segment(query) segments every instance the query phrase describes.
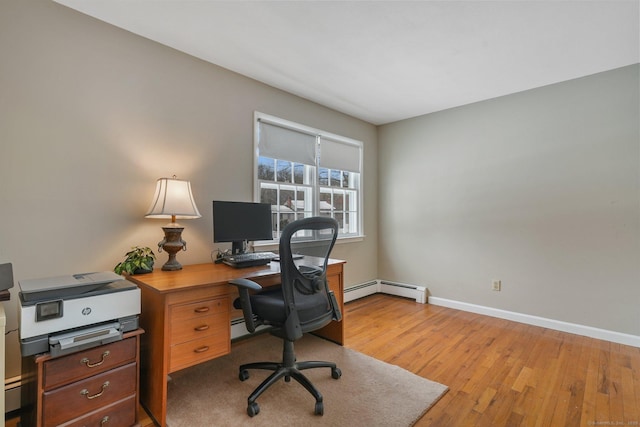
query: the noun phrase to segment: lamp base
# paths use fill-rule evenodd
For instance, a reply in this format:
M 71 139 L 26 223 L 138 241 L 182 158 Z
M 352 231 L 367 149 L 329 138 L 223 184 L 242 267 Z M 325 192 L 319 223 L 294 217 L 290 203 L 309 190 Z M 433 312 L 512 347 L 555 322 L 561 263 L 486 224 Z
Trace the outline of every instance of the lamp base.
M 176 254 L 181 250 L 186 250 L 186 242 L 181 238 L 181 234 L 185 227 L 166 226 L 168 227 L 162 227 L 166 237 L 158 243 L 158 252 L 166 251 L 169 257 L 168 261 L 160 268 L 165 271 L 173 271 L 182 269 L 182 265 L 176 260 Z

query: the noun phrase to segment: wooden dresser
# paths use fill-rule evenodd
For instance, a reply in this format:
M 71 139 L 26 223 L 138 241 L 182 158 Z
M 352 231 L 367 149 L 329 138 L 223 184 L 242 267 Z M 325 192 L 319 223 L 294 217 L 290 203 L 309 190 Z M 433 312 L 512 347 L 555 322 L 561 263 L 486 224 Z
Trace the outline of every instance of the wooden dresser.
M 167 388 L 167 378 L 170 373 L 228 354 L 231 349 L 231 333 L 230 322 L 232 318 L 242 317 L 241 311 L 233 309 L 232 302 L 238 294 L 236 288 L 228 284 L 229 279 L 246 278 L 256 281 L 264 287 L 279 285 L 280 281 L 279 264 L 237 269 L 221 264 L 185 265 L 182 270 L 174 271 L 155 270 L 149 274 L 129 276 L 128 280 L 137 284 L 141 290 L 142 306 L 140 325 L 146 332 L 142 338 L 141 361 L 141 403 L 156 423 L 162 427 L 166 426 Z M 330 287 L 335 293 L 342 310 L 343 280 L 343 261 L 331 260 L 327 272 Z M 343 322 L 333 322 L 321 330 L 318 334 L 343 345 Z
M 139 370 L 140 336 L 144 330 L 140 329 L 125 334 L 122 340 L 52 359 L 48 353 L 22 358 L 22 404 L 21 427 L 79 426 L 116 427 L 129 427 L 138 425 Z

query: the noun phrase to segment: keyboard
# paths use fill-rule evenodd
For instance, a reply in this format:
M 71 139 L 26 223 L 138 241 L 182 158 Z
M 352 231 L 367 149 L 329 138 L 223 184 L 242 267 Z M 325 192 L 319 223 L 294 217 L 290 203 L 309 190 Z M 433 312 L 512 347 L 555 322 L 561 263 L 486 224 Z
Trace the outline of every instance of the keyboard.
M 270 252 L 254 252 L 250 253 L 246 253 L 226 256 L 223 259 L 223 263 L 232 267 L 237 268 L 243 268 L 247 267 L 265 265 L 277 258 L 277 254 Z

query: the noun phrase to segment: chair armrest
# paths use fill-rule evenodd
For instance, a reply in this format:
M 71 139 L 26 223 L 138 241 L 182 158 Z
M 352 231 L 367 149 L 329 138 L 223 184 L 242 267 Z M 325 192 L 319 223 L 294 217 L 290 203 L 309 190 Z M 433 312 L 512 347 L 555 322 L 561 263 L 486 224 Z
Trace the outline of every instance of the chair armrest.
M 262 289 L 262 286 L 255 282 L 247 279 L 234 279 L 228 282 L 228 283 L 232 285 L 237 286 L 239 290 L 240 289 L 244 288 L 249 290 L 258 291 Z
M 235 308 L 242 308 L 246 328 L 252 334 L 258 325 L 256 325 L 255 319 L 252 310 L 250 299 L 249 290 L 258 291 L 262 289 L 262 286 L 248 279 L 235 279 L 228 282 L 231 285 L 238 287 L 240 306 Z

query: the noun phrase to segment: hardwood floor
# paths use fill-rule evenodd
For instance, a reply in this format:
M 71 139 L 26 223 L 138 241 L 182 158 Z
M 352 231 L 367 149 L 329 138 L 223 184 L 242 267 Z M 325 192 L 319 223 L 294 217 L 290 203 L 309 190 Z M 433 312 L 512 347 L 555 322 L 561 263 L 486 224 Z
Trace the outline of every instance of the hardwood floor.
M 379 294 L 349 303 L 345 306 L 345 346 L 404 368 L 416 374 L 449 386 L 449 391 L 415 424 L 419 427 L 518 426 L 566 427 L 611 426 L 640 426 L 640 348 L 627 346 L 427 304 L 419 304 L 411 300 Z M 141 427 L 152 426 L 151 420 L 142 413 Z
M 449 392 L 427 412 L 415 426 L 640 426 L 640 348 L 632 347 L 437 306 L 419 304 L 407 299 L 382 295 L 376 295 L 346 304 L 346 346 L 448 386 Z

